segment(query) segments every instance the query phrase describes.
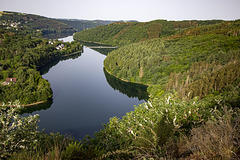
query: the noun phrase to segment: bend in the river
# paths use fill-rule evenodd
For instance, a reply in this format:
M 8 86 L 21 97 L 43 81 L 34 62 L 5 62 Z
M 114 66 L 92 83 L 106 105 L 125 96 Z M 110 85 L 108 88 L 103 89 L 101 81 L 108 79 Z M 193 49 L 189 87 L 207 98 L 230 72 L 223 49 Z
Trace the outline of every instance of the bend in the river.
M 135 105 L 143 103 L 146 98 L 147 93 L 146 91 L 146 87 L 129 83 L 123 82 L 104 72 L 103 66 L 103 62 L 106 57 L 107 56 L 87 47 L 84 47 L 84 52 L 72 59 L 67 59 L 60 61 L 55 61 L 44 68 L 42 68 L 43 72 L 42 76 L 50 82 L 53 92 L 53 101 L 44 106 L 42 103 L 42 110 L 40 106 L 34 111 L 34 107 L 30 107 L 31 111 L 25 111 L 28 112 L 33 112 L 32 114 L 40 114 L 40 124 L 39 122 L 40 129 L 45 129 L 46 132 L 59 132 L 63 134 L 70 134 L 76 138 L 82 138 L 86 135 L 93 135 L 94 133 L 102 128 L 102 124 L 108 122 L 110 118 L 115 116 L 120 117 L 124 116 L 128 112 L 133 110 Z M 73 37 L 67 37 L 64 41 L 67 39 L 71 41 Z

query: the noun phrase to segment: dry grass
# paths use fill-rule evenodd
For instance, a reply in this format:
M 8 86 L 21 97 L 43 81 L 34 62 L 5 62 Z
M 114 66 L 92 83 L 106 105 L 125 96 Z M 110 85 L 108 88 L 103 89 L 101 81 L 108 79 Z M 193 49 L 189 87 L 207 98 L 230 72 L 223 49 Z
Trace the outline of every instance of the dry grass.
M 204 125 L 198 128 L 196 128 L 192 129 L 191 134 L 191 138 L 188 139 L 186 144 L 185 147 L 193 153 L 191 157 L 195 159 L 236 159 L 240 158 L 238 154 L 239 154 L 240 138 L 240 128 L 239 124 L 240 120 L 239 118 L 239 114 L 234 114 L 232 110 L 227 110 L 225 106 L 223 114 L 218 113 L 220 112 L 215 113 L 216 120 L 210 120 Z

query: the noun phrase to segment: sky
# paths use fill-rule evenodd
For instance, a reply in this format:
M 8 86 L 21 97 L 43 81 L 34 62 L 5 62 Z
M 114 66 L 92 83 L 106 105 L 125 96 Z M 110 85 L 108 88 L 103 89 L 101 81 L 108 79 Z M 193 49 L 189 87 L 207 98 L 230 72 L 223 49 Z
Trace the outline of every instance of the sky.
M 31 14 L 35 14 L 51 18 L 83 19 L 90 20 L 100 19 L 103 20 L 136 20 L 141 22 L 145 22 L 154 20 L 158 19 L 173 20 L 209 20 L 216 19 L 229 20 L 233 20 L 240 19 L 240 0 L 0 0 L 0 11 L 12 11 Z

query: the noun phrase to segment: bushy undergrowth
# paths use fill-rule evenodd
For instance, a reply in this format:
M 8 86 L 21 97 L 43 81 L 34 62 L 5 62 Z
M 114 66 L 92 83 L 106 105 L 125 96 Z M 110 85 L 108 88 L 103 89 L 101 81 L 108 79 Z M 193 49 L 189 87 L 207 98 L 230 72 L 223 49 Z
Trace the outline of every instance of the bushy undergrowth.
M 20 106 L 16 104 L 15 106 L 15 103 L 13 108 L 1 107 L 0 110 L 0 127 L 1 131 L 0 142 L 0 152 L 1 158 L 5 158 L 9 156 L 14 152 L 23 149 L 28 150 L 35 149 L 37 144 L 37 137 L 38 133 L 37 129 L 38 127 L 37 123 L 39 116 L 37 115 L 27 117 L 23 117 L 17 114 L 20 110 Z
M 35 159 L 43 160 L 48 159 L 86 159 L 84 158 L 92 159 L 92 157 L 96 156 L 95 152 L 97 153 L 95 148 L 91 149 L 86 145 L 81 142 L 74 140 L 74 138 L 61 135 L 57 133 L 53 133 L 47 134 L 41 131 L 38 131 L 38 127 L 39 115 L 31 115 L 24 117 L 20 114 L 22 107 L 20 106 L 18 101 L 12 103 L 8 103 L 12 106 L 1 106 L 0 111 L 0 159 L 16 159 L 20 160 Z M 100 153 L 100 151 L 97 152 Z
M 65 159 L 67 160 L 78 159 L 159 159 L 163 158 L 170 159 L 219 159 L 225 159 L 238 158 L 240 139 L 240 124 L 239 109 L 231 109 L 226 107 L 222 107 L 220 100 L 214 99 L 219 103 L 213 107 L 208 105 L 208 101 L 200 101 L 196 98 L 190 101 L 180 101 L 176 93 L 171 94 L 169 93 L 160 98 L 152 98 L 147 102 L 135 107 L 134 111 L 128 113 L 121 119 L 114 117 L 104 127 L 101 131 L 97 132 L 94 138 L 87 137 L 81 142 L 77 141 L 72 138 L 57 134 L 46 134 L 37 130 L 37 126 L 38 116 L 22 117 L 18 115 L 17 108 L 1 108 L 1 159 L 17 159 L 21 160 L 32 159 L 51 159 L 58 160 Z
M 239 138 L 240 134 L 239 129 L 239 110 L 234 111 L 226 107 L 222 107 L 221 103 L 215 108 L 208 107 L 204 102 L 194 101 L 188 102 L 176 101 L 172 96 L 168 95 L 162 99 L 154 99 L 135 108 L 135 110 L 129 113 L 121 119 L 114 117 L 110 121 L 97 135 L 97 145 L 103 147 L 104 153 L 101 158 L 104 159 L 130 159 L 142 159 L 147 158 L 159 159 L 163 158 L 170 159 L 189 159 L 193 158 L 200 159 L 215 159 L 213 158 L 227 159 L 236 158 L 239 151 Z M 185 137 L 185 141 L 182 141 L 181 137 Z
M 240 148 L 240 124 L 239 110 L 235 112 L 232 110 L 228 110 L 227 107 L 223 107 L 223 113 L 216 109 L 213 113 L 213 118 L 208 120 L 203 126 L 198 127 L 191 130 L 191 136 L 187 138 L 185 147 L 192 152 L 191 158 L 206 159 L 236 159 L 240 158 L 239 154 Z

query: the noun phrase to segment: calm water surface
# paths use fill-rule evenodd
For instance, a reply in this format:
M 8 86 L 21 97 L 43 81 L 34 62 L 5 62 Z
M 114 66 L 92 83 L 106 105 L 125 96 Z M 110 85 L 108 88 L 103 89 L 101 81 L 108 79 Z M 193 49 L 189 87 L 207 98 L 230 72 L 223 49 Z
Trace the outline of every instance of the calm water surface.
M 48 107 L 39 111 L 34 111 L 33 114 L 40 114 L 40 120 L 39 127 L 47 132 L 59 132 L 63 134 L 70 134 L 76 138 L 82 138 L 86 135 L 92 135 L 97 131 L 101 129 L 103 123 L 107 123 L 111 117 L 115 116 L 120 117 L 124 116 L 128 112 L 134 109 L 134 105 L 140 104 L 144 102 L 144 100 L 139 100 L 135 93 L 133 96 L 129 95 L 129 87 L 124 85 L 126 87 L 126 94 L 124 89 L 118 90 L 119 84 L 113 87 L 116 82 L 111 80 L 111 86 L 107 81 L 103 68 L 103 62 L 106 56 L 98 52 L 84 46 L 84 52 L 78 57 L 74 59 L 69 59 L 59 62 L 50 68 L 47 73 L 41 75 L 50 82 L 53 92 L 53 103 Z M 73 37 L 68 37 L 63 41 L 71 41 Z

